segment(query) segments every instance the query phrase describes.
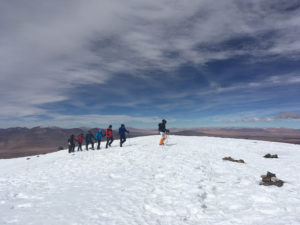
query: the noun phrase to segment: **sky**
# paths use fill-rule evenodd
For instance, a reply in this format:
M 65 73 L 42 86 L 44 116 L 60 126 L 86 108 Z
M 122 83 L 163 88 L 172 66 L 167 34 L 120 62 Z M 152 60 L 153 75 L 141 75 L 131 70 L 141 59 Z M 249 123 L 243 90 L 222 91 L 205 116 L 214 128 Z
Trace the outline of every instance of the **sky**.
M 169 127 L 187 128 L 192 127 L 277 127 L 300 128 L 300 0 L 253 0 L 249 1 L 229 0 L 220 1 L 202 0 L 58 0 L 29 0 L 25 1 L 9 0 L 0 0 L 0 128 L 15 127 L 53 126 L 66 127 L 102 127 L 111 124 L 118 127 L 122 122 L 129 126 L 141 128 L 156 128 L 160 119 L 167 119 Z

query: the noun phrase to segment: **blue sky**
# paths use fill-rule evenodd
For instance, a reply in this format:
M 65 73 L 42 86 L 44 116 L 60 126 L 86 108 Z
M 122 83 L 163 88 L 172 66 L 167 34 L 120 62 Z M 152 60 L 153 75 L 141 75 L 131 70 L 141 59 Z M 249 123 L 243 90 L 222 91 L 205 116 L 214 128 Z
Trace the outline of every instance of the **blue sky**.
M 300 127 L 300 26 L 300 3 L 296 0 L 255 0 L 247 2 L 232 0 L 221 1 L 199 0 L 180 1 L 170 0 L 154 0 L 150 1 L 130 0 L 103 1 L 55 0 L 51 1 L 33 0 L 23 2 L 11 0 L 1 2 L 0 13 L 0 91 L 1 97 L 0 128 L 20 126 L 102 127 L 112 123 L 115 127 L 124 122 L 127 126 L 143 128 L 156 128 L 158 122 L 163 118 L 167 119 L 170 127 Z

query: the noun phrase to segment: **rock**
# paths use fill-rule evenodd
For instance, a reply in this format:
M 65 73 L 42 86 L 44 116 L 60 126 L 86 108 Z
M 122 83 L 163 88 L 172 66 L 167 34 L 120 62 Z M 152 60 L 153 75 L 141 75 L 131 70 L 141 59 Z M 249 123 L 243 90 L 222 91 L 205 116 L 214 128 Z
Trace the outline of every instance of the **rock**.
M 272 177 L 276 177 L 276 174 L 274 174 L 268 171 L 266 176 L 270 178 Z
M 279 180 L 275 182 L 272 184 L 278 187 L 282 187 L 284 183 L 282 180 Z
M 279 187 L 283 186 L 284 182 L 276 177 L 276 174 L 274 174 L 268 171 L 266 175 L 261 175 L 262 180 L 259 184 L 261 185 L 268 186 L 274 185 L 278 187 Z
M 245 161 L 241 159 L 237 160 L 236 160 L 231 157 L 224 157 L 223 160 L 225 160 L 239 163 L 245 163 Z
M 264 158 L 278 158 L 278 155 L 277 154 L 273 155 L 272 155 L 268 153 L 268 154 L 265 155 Z

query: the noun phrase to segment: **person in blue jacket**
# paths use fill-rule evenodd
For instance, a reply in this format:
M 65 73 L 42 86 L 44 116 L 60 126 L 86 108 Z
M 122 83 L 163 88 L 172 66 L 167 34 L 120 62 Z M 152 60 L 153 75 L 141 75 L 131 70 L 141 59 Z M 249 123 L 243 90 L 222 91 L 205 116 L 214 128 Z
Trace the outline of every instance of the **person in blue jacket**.
M 95 141 L 95 138 L 91 131 L 88 131 L 88 132 L 85 137 L 86 145 L 86 149 L 88 152 L 88 145 L 91 144 L 92 144 L 92 150 L 94 150 L 94 145 L 93 138 Z
M 124 124 L 121 124 L 121 127 L 119 128 L 120 142 L 120 146 L 121 148 L 123 144 L 126 140 L 126 132 L 128 133 L 130 132 L 126 129 Z
M 97 146 L 97 150 L 101 149 L 100 148 L 100 146 L 102 138 L 104 135 L 101 129 L 98 129 L 97 133 L 96 134 L 96 138 L 98 145 Z

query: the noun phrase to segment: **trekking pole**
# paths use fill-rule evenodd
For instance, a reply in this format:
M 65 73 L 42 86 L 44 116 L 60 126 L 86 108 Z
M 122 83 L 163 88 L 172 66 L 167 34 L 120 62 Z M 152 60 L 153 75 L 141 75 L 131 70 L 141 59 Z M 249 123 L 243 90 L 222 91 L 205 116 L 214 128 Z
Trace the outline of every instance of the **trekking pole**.
M 166 145 L 168 142 L 170 137 L 169 136 L 169 132 L 166 132 Z
M 166 135 L 166 139 L 165 144 L 167 145 L 168 144 L 169 136 L 167 132 Z

